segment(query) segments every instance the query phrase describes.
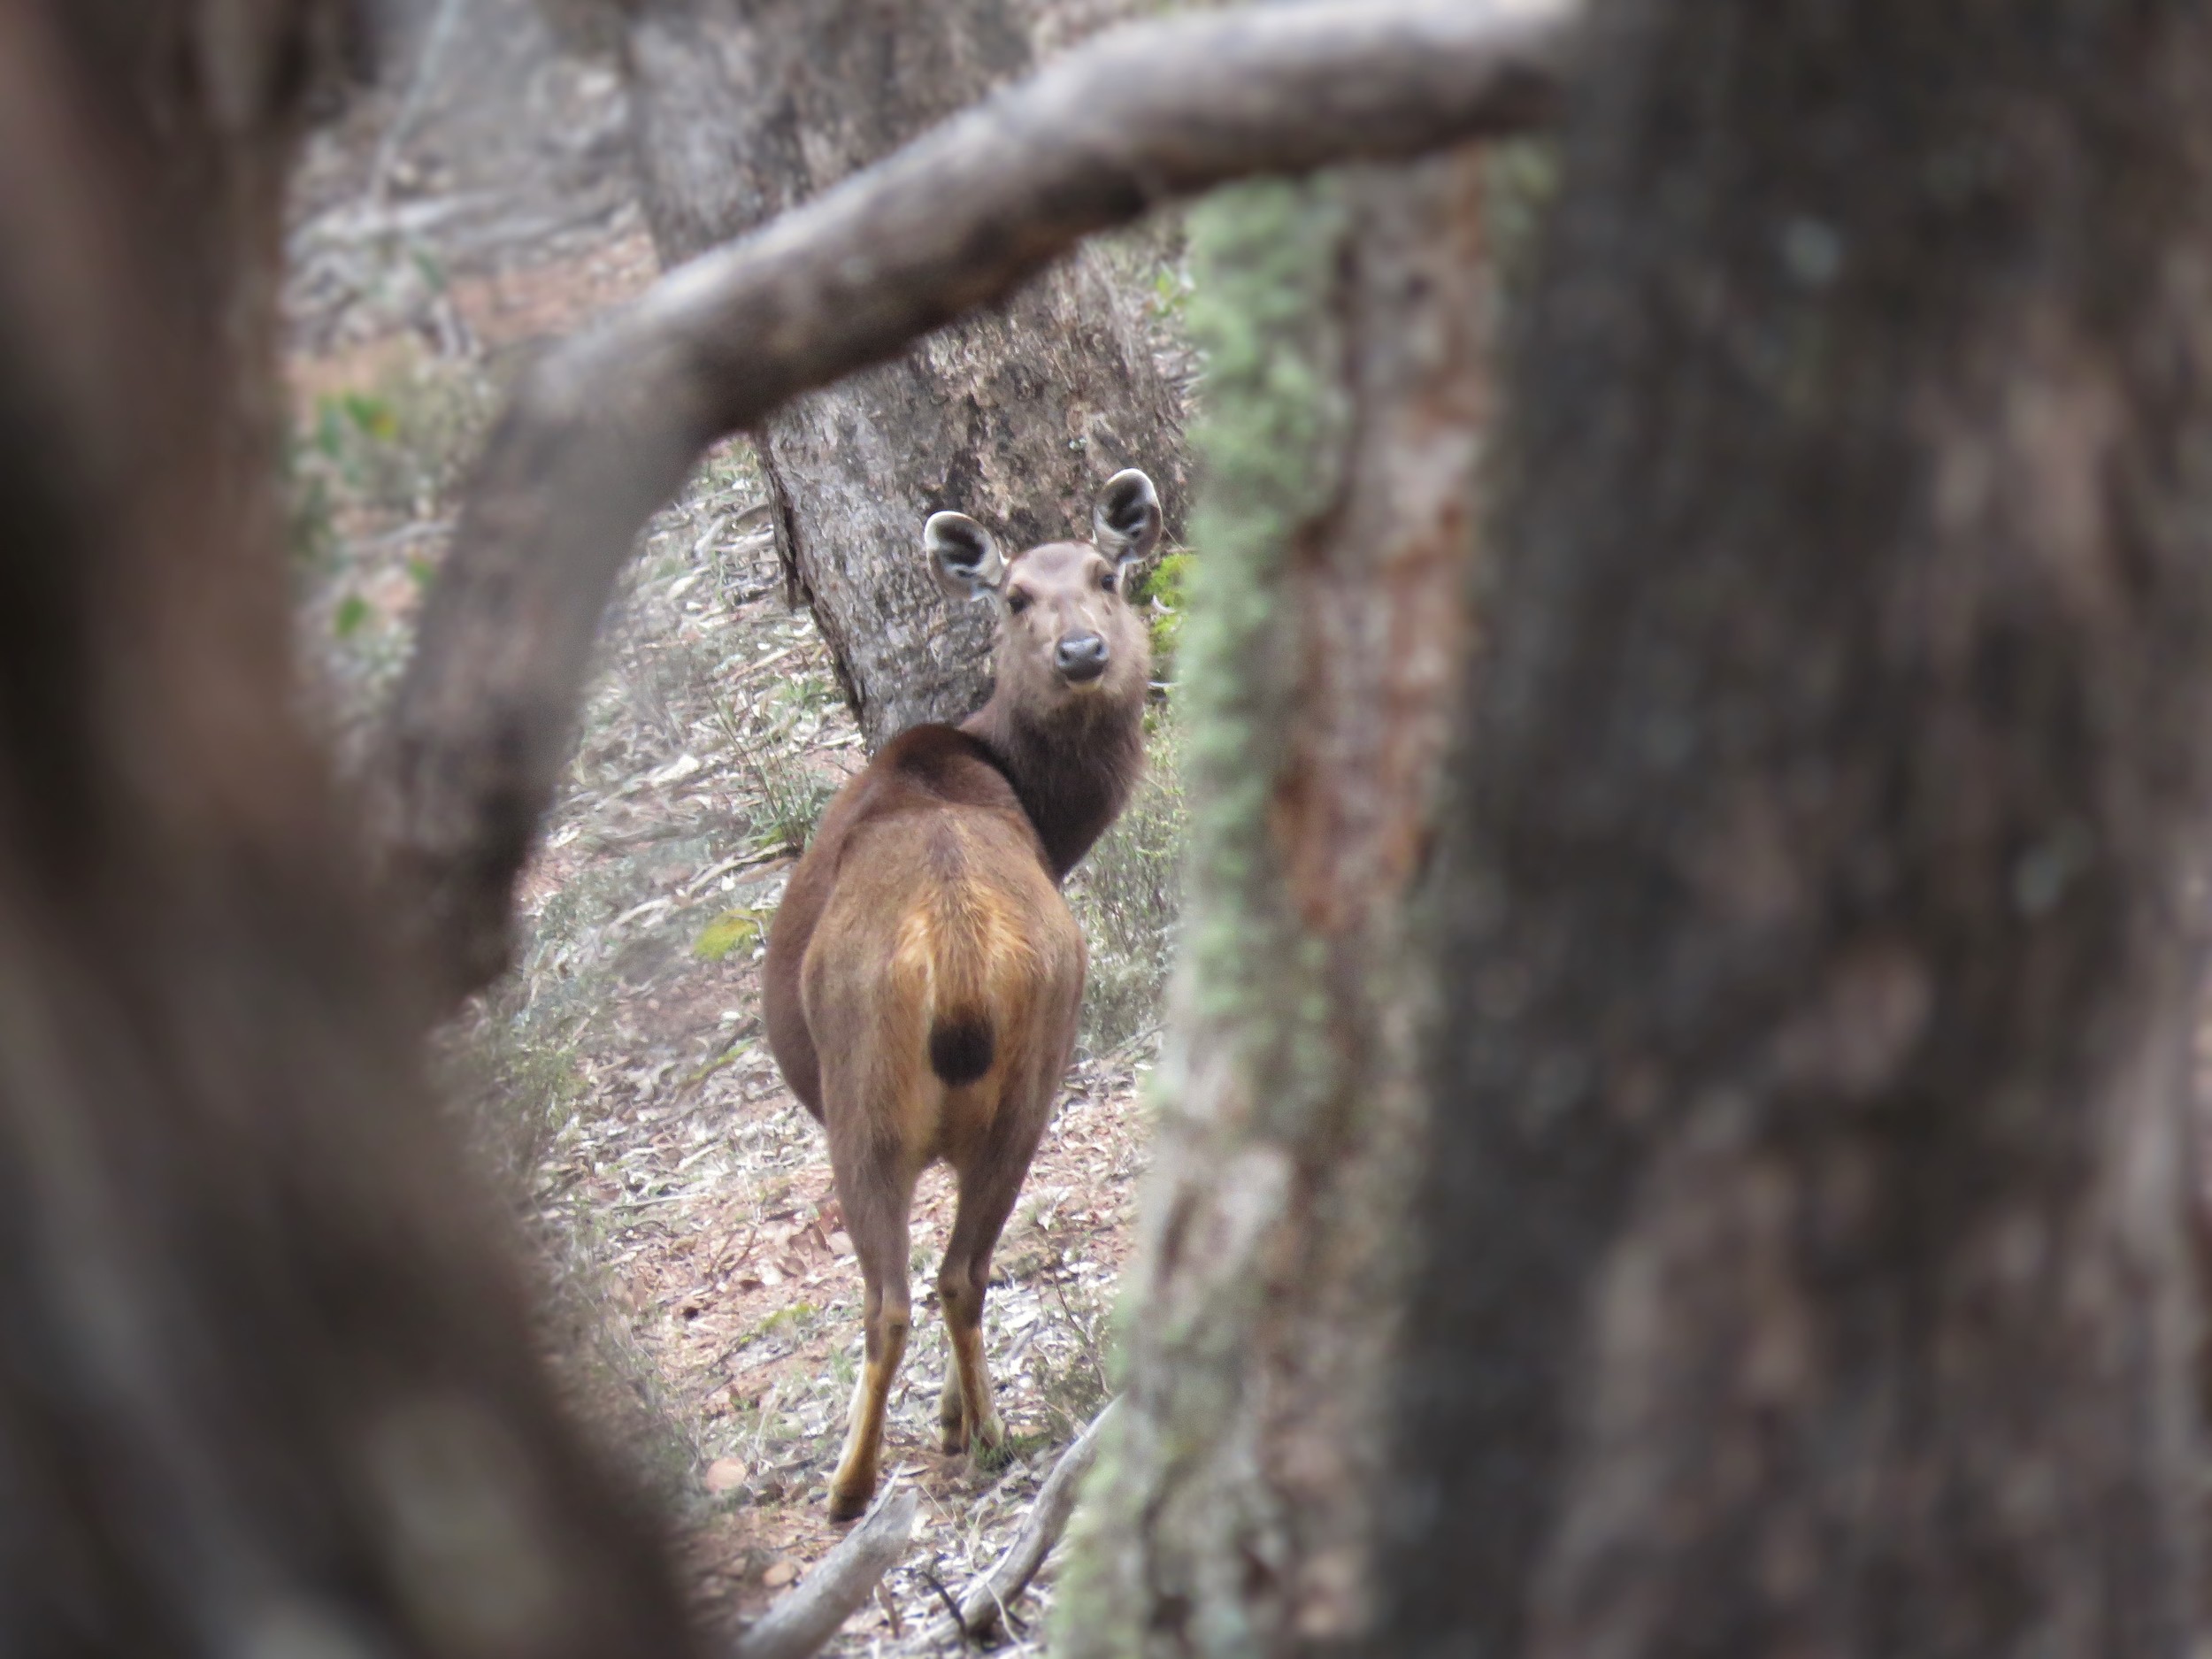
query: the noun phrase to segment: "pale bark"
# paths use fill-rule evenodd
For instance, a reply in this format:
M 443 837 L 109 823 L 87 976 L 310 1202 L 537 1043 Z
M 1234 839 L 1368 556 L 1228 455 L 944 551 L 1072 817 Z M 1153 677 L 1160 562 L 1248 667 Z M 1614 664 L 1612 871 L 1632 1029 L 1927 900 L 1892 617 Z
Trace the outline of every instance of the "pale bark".
M 512 886 L 564 759 L 594 630 L 636 531 L 715 437 L 758 424 L 787 398 L 890 354 L 964 310 L 1002 296 L 1087 233 L 1135 218 L 1155 203 L 1256 173 L 1298 171 L 1348 157 L 1409 156 L 1460 138 L 1519 130 L 1546 117 L 1574 17 L 1565 6 L 1457 7 L 1321 7 L 1156 24 L 1100 40 L 735 245 L 673 273 L 641 302 L 543 359 L 518 390 L 472 486 L 455 546 L 434 588 L 372 784 L 373 834 L 396 907 L 418 932 L 426 997 L 442 1006 L 494 978 L 507 960 Z
M 2190 1397 L 2182 1064 L 2193 971 L 2179 879 L 2204 832 L 2212 703 L 2212 18 L 2190 4 L 1696 5 L 1615 7 L 1572 131 L 1541 297 L 1510 380 L 1520 479 L 1498 539 L 1506 561 L 1442 846 L 1434 1133 L 1391 1495 L 1391 1654 L 1638 1659 L 1719 1655 L 2176 1656 L 2194 1652 L 2200 1446 Z
M 1486 420 L 1482 164 L 1463 155 L 1403 171 L 1359 170 L 1299 187 L 1256 187 L 1198 215 L 1211 404 L 1201 442 L 1212 481 L 1199 528 L 1207 550 L 1187 641 L 1194 847 L 1186 972 L 1156 1087 L 1163 1102 L 1140 1256 L 1129 1278 L 1125 1406 L 1062 1599 L 1056 1649 L 1071 1655 L 1294 1653 L 1336 1649 L 1373 1635 L 1377 1507 L 1385 1502 L 1386 1356 L 1399 1325 L 1408 1248 L 1403 1201 L 1427 1127 L 1410 1033 L 1420 987 L 1406 970 L 1410 902 L 1432 830 L 1432 794 L 1464 657 L 1477 460 Z

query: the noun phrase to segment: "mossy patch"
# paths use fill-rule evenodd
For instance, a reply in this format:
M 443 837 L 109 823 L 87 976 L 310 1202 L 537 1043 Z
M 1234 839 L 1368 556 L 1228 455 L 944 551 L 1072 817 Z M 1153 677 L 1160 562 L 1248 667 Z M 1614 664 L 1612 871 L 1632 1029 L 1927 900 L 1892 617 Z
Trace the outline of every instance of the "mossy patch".
M 710 921 L 695 939 L 692 955 L 704 961 L 721 961 L 735 951 L 750 949 L 763 939 L 768 914 L 751 908 L 736 908 L 723 911 Z
M 1194 554 L 1187 548 L 1166 553 L 1139 584 L 1132 596 L 1148 617 L 1156 678 L 1171 680 L 1179 649 L 1187 601 L 1186 590 Z

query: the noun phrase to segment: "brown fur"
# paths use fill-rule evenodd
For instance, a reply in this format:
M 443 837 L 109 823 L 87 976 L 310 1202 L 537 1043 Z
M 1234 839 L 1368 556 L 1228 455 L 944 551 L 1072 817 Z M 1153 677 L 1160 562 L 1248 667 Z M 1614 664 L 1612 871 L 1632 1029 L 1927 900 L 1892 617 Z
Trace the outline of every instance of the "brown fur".
M 1047 1123 L 1074 1045 L 1085 972 L 1084 943 L 1057 885 L 1124 806 L 1141 767 L 1141 714 L 1150 672 L 1146 629 L 1118 589 L 1125 563 L 1152 545 L 1159 518 L 1148 482 L 1137 505 L 1109 490 L 1125 526 L 1099 520 L 1103 546 L 1052 542 L 1002 565 L 980 527 L 958 519 L 949 549 L 932 544 L 952 582 L 992 593 L 1000 607 L 994 697 L 962 726 L 921 726 L 901 734 L 837 795 L 792 877 L 772 932 L 763 992 L 770 1045 L 793 1092 L 826 1126 L 837 1188 L 865 1280 L 865 1364 L 830 1501 L 833 1519 L 859 1515 L 874 1492 L 884 1410 L 910 1325 L 908 1211 L 920 1171 L 941 1158 L 955 1170 L 959 1205 L 938 1281 L 954 1356 L 940 1404 L 946 1450 L 988 1453 L 1003 1439 L 981 1355 L 980 1320 L 993 1252 Z M 1060 668 L 1064 641 L 1103 641 L 1104 670 L 1079 684 Z

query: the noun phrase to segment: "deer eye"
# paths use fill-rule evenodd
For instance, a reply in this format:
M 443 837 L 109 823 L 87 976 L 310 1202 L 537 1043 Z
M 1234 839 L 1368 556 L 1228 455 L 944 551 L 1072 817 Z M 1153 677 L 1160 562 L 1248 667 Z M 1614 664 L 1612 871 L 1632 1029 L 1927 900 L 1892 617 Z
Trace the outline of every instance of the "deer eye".
M 1025 591 L 1015 590 L 1008 595 L 1007 606 L 1010 614 L 1019 615 L 1027 610 L 1032 603 L 1031 597 Z
M 1110 594 L 1117 593 L 1118 586 L 1117 571 L 1108 567 L 1099 577 L 1099 586 L 1102 591 Z

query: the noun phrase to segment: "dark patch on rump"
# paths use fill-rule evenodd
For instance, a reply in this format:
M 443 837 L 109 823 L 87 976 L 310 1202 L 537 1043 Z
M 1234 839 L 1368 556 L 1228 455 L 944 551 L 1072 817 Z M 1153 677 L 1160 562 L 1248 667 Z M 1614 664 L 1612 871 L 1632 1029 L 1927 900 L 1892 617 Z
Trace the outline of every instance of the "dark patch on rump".
M 958 1087 L 975 1082 L 988 1072 L 995 1055 L 995 1036 L 989 1020 L 980 1014 L 964 1011 L 938 1018 L 933 1022 L 928 1042 L 931 1067 L 939 1079 L 949 1086 Z

